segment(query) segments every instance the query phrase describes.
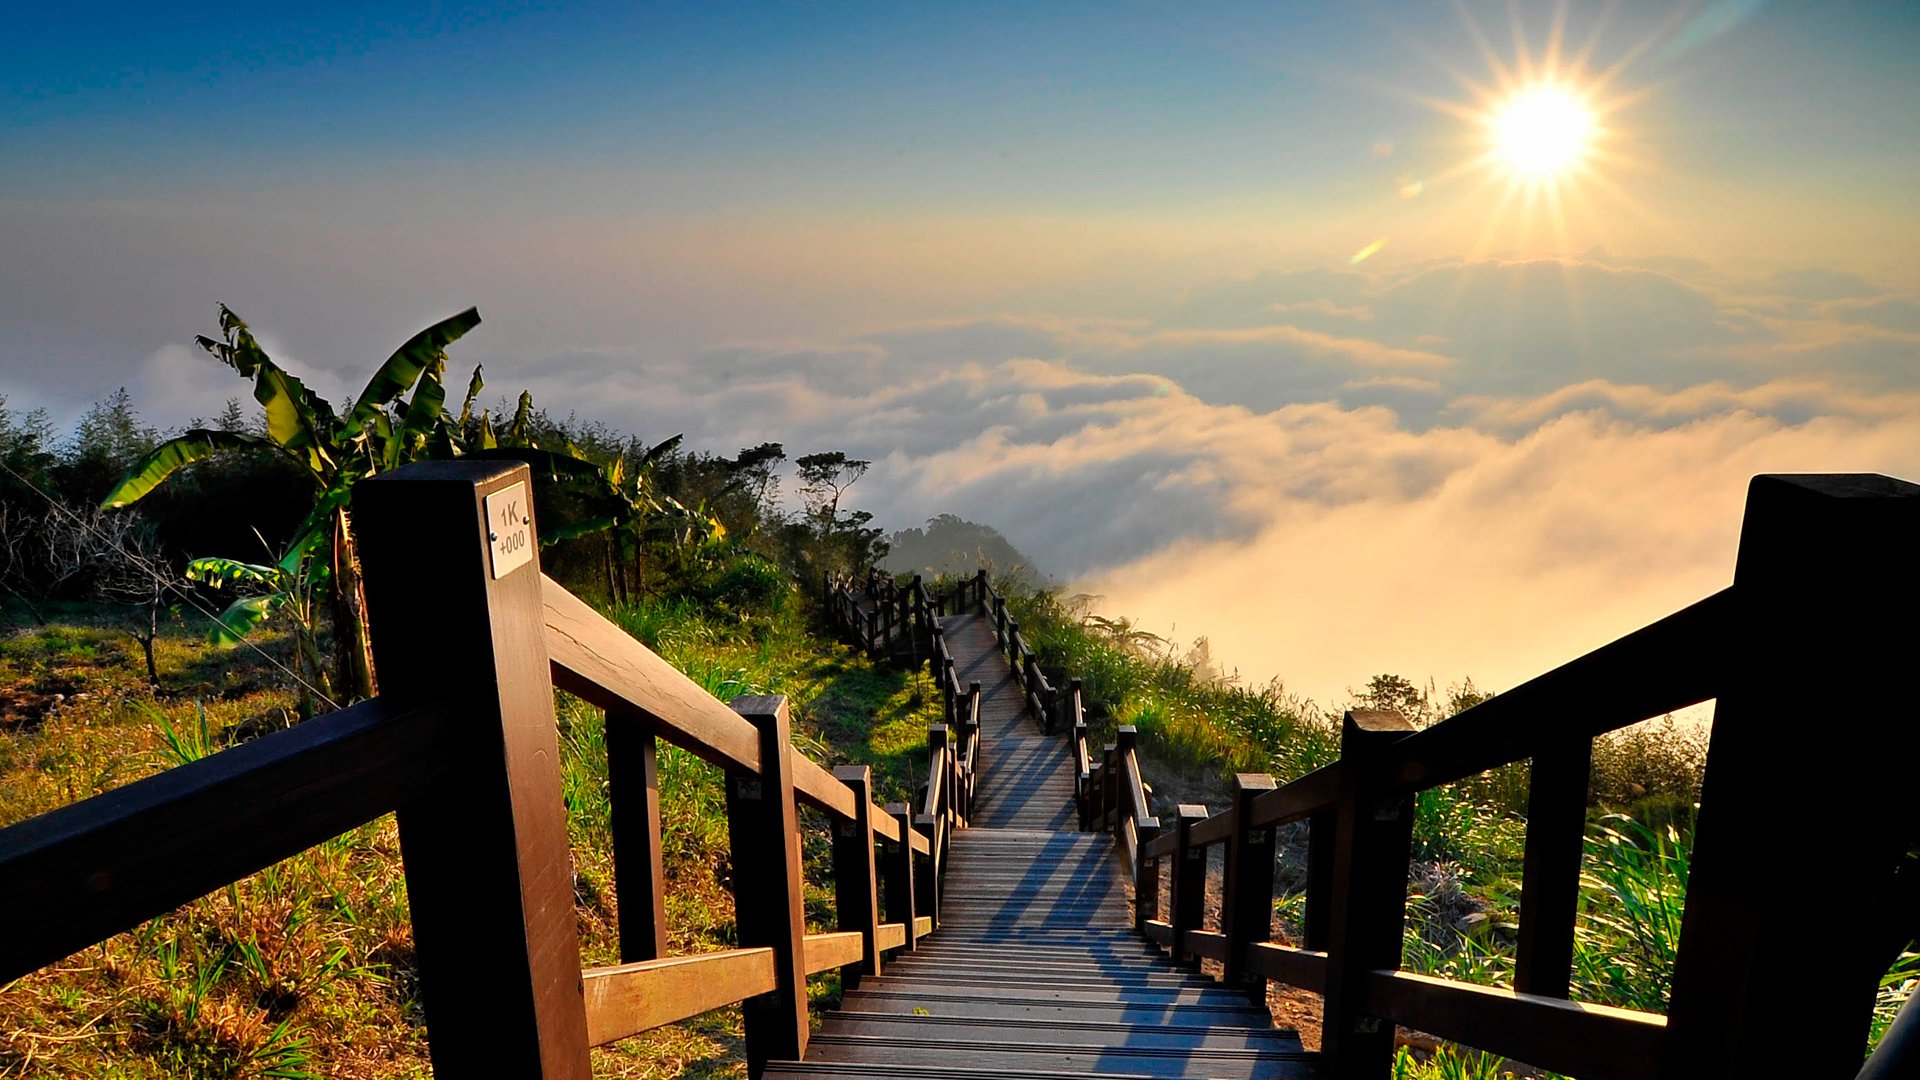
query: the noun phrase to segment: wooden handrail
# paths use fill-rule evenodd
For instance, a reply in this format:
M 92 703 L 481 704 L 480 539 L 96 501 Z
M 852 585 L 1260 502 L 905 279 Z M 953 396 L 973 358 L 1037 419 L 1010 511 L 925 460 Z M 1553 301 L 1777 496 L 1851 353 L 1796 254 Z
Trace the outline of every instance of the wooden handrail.
M 1383 765 L 1392 791 L 1414 791 L 1434 787 L 1532 756 L 1541 747 L 1575 737 L 1590 738 L 1715 697 L 1726 680 L 1740 636 L 1730 632 L 1739 616 L 1734 590 L 1728 588 L 1399 742 Z
M 434 751 L 452 730 L 450 714 L 438 705 L 403 711 L 376 698 L 0 829 L 0 924 L 17 929 L 0 937 L 0 985 L 396 809 L 411 794 L 442 779 L 445 759 Z

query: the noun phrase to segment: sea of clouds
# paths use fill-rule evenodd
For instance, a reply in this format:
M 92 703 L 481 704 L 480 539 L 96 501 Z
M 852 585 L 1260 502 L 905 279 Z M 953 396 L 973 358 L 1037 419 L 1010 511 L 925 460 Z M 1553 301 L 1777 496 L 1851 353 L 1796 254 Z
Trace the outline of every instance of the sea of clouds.
M 1442 260 L 1368 272 L 1344 268 L 1260 273 L 1197 285 L 1135 318 L 1006 313 L 884 326 L 830 340 L 732 342 L 671 355 L 622 349 L 567 350 L 488 368 L 493 388 L 530 387 L 543 404 L 656 437 L 684 431 L 689 445 L 723 452 L 774 439 L 796 454 L 838 448 L 876 463 L 851 498 L 894 528 L 947 512 L 996 526 L 1047 572 L 1103 597 L 1102 607 L 1182 642 L 1207 635 L 1215 656 L 1253 682 L 1281 676 L 1289 689 L 1331 702 L 1379 671 L 1506 688 L 1728 583 L 1747 480 L 1759 471 L 1872 471 L 1920 478 L 1920 300 L 1832 270 L 1743 277 L 1688 259 L 1626 259 L 1595 251 L 1565 258 Z M 174 346 L 149 360 L 150 392 L 161 396 L 208 362 Z M 340 397 L 359 374 L 317 372 L 320 387 Z

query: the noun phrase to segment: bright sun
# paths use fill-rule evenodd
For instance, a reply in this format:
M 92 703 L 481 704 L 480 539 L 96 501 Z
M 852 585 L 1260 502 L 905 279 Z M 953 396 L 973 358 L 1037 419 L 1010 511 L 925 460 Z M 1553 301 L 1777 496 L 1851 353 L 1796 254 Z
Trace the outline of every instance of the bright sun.
M 1588 153 L 1596 125 L 1593 111 L 1569 89 L 1555 84 L 1537 84 L 1517 91 L 1492 109 L 1486 121 L 1498 160 L 1519 177 L 1536 181 L 1550 181 L 1579 166 Z

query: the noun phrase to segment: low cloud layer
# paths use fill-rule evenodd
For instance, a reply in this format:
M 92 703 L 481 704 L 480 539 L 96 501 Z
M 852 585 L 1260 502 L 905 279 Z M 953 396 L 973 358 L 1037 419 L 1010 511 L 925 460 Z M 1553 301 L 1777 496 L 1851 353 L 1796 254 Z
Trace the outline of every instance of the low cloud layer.
M 624 350 L 562 353 L 532 363 L 489 365 L 493 387 L 529 386 L 547 406 L 723 452 L 772 438 L 797 453 L 832 447 L 876 461 L 853 498 L 895 528 L 946 512 L 995 525 L 1050 572 L 1106 596 L 1106 608 L 1181 639 L 1207 634 L 1217 657 L 1257 681 L 1274 675 L 1323 702 L 1383 671 L 1505 688 L 1722 586 L 1729 580 L 1746 480 L 1757 471 L 1875 471 L 1920 476 L 1920 302 L 1824 270 L 1746 280 L 1685 259 L 1622 260 L 1594 251 L 1575 259 L 1438 261 L 1382 276 L 1331 270 L 1262 274 L 1199 286 L 1133 318 L 1006 314 L 882 327 L 832 340 L 735 342 L 666 362 Z M 155 386 L 179 387 L 186 357 L 165 349 L 149 362 Z

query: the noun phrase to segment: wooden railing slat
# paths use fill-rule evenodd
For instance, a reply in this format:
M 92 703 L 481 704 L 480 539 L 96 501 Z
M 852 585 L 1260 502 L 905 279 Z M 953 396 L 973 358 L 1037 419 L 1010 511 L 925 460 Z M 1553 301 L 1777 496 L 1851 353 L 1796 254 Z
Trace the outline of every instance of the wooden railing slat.
M 1665 1016 L 1539 996 L 1397 971 L 1372 971 L 1364 979 L 1361 1004 L 1367 1013 L 1539 1067 L 1580 1076 L 1581 1080 L 1646 1080 L 1659 1056 L 1667 1029 Z
M 0 925 L 17 928 L 0 936 L 0 985 L 396 809 L 408 796 L 443 779 L 446 761 L 437 751 L 449 737 L 452 718 L 439 705 L 398 712 L 391 702 L 375 699 L 326 715 L 13 825 L 0 833 Z
M 1324 992 L 1327 957 L 1325 952 L 1292 947 L 1270 942 L 1257 942 L 1248 946 L 1242 962 L 1247 970 L 1267 978 L 1315 993 Z
M 1255 799 L 1252 806 L 1253 823 L 1257 825 L 1278 825 L 1305 818 L 1332 807 L 1337 798 L 1340 764 L 1336 762 L 1313 771 Z
M 810 975 L 833 969 L 861 963 L 864 947 L 864 936 L 859 930 L 810 934 L 806 936 L 804 944 L 805 970 Z
M 600 1046 L 774 990 L 774 951 L 766 946 L 659 959 L 583 971 L 589 1045 Z
M 1592 737 L 1713 698 L 1722 687 L 1737 636 L 1726 632 L 1737 610 L 1733 590 L 1728 588 L 1411 736 L 1394 748 L 1383 766 L 1392 790 L 1408 791 L 1433 787 L 1532 756 L 1537 750 L 1578 737 Z

